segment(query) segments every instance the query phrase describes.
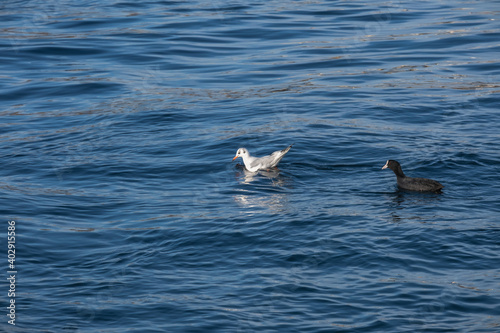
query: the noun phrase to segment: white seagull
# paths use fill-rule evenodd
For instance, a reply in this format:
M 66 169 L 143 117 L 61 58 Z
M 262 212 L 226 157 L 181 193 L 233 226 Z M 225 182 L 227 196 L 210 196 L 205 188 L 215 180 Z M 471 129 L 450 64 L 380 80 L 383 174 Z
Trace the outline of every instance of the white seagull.
M 239 148 L 236 153 L 236 155 L 233 159 L 233 162 L 236 158 L 241 157 L 246 169 L 251 172 L 256 172 L 263 169 L 269 169 L 277 166 L 280 161 L 293 145 L 293 144 L 282 150 L 276 151 L 270 155 L 262 157 L 252 157 L 246 148 Z

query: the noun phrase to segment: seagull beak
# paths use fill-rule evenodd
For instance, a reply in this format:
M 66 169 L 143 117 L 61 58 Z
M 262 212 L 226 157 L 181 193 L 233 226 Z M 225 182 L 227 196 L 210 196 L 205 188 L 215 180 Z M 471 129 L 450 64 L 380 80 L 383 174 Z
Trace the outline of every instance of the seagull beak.
M 237 154 L 232 160 L 233 160 L 233 161 L 239 157 Z

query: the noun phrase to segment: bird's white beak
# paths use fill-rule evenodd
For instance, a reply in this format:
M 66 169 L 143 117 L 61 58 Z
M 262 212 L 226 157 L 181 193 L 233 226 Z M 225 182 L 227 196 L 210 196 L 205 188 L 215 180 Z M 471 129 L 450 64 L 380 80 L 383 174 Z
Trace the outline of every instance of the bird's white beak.
M 382 170 L 388 168 L 388 160 L 386 163 L 382 168 Z

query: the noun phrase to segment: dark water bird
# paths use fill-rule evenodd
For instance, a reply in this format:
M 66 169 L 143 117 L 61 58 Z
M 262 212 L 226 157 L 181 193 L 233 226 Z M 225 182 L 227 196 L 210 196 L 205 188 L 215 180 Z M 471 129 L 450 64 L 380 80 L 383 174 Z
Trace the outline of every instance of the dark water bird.
M 445 187 L 438 182 L 434 180 L 425 178 L 419 178 L 407 177 L 403 172 L 400 163 L 394 160 L 388 160 L 382 168 L 383 169 L 389 168 L 396 174 L 397 178 L 397 183 L 400 188 L 406 190 L 428 192 L 441 192 L 441 189 Z
M 239 148 L 236 153 L 236 155 L 233 159 L 233 162 L 236 158 L 241 157 L 246 169 L 251 172 L 256 172 L 260 170 L 267 170 L 271 168 L 276 167 L 281 160 L 284 156 L 290 149 L 293 145 L 293 144 L 282 150 L 276 151 L 270 155 L 262 157 L 252 157 L 246 148 Z

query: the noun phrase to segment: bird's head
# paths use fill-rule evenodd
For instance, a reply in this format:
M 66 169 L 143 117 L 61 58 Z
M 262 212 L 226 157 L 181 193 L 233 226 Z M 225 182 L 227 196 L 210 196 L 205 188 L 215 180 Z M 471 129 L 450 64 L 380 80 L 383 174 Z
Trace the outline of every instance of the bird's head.
M 239 148 L 236 153 L 235 158 L 234 156 L 233 161 L 239 157 L 243 157 L 242 158 L 245 156 L 248 156 L 249 154 L 246 148 Z

